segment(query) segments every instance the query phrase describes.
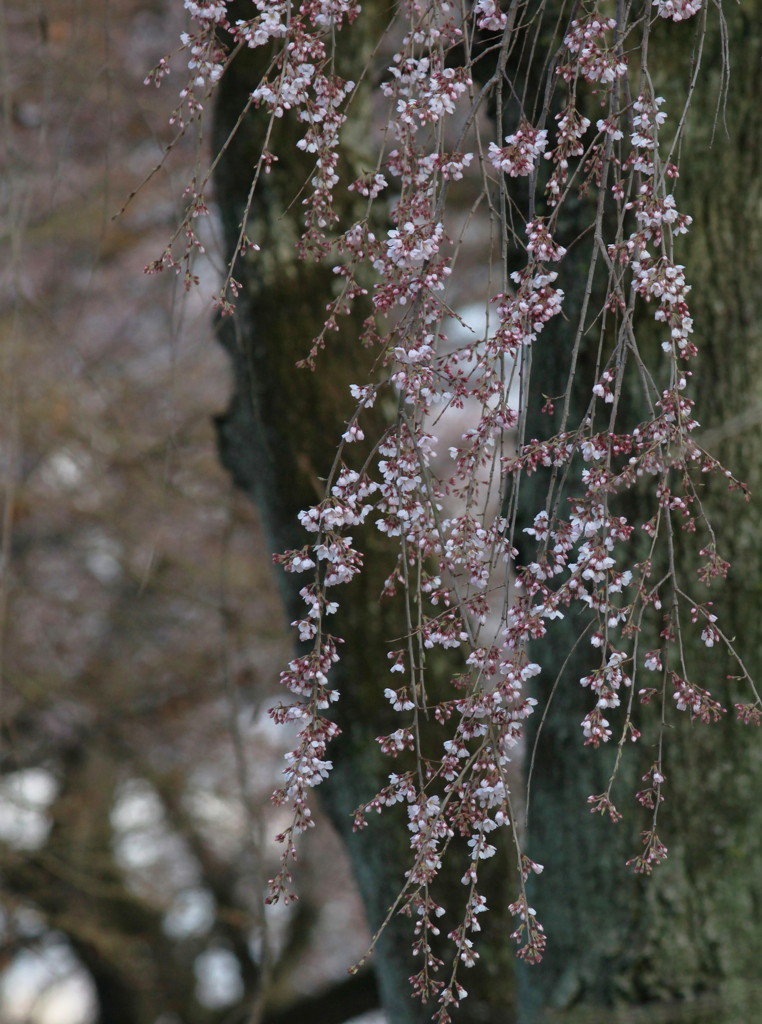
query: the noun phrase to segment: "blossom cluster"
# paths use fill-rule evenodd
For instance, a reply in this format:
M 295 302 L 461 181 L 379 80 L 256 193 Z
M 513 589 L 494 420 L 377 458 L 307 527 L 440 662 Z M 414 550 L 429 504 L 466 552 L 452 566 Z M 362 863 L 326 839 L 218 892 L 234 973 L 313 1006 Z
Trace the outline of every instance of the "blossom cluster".
M 280 677 L 290 699 L 272 710 L 275 721 L 296 723 L 299 733 L 274 800 L 293 807 L 281 871 L 272 882 L 270 898 L 290 897 L 289 868 L 298 834 L 311 826 L 308 794 L 330 774 L 329 744 L 339 731 L 329 712 L 340 695 L 330 681 L 342 644 L 328 629 L 345 585 L 363 571 L 363 537 L 375 530 L 389 540 L 390 560 L 384 596 L 404 602 L 410 628 L 379 671 L 379 704 L 400 718 L 377 742 L 396 770 L 356 811 L 356 826 L 398 804 L 406 806 L 411 855 L 401 906 L 415 922 L 413 943 L 421 968 L 411 983 L 422 999 L 438 998 L 440 1024 L 466 994 L 456 972 L 477 962 L 479 917 L 488 907 L 479 890 L 483 863 L 497 854 L 499 829 L 507 830 L 517 859 L 518 893 L 510 906 L 519 956 L 532 963 L 541 959 L 547 938 L 527 895 L 528 877 L 543 870 L 526 856 L 512 801 L 513 759 L 520 759 L 526 724 L 538 705 L 536 682 L 545 670 L 543 648 L 554 621 L 581 612 L 591 652 L 586 672 L 574 681 L 590 699 L 579 726 L 581 743 L 593 748 L 639 741 L 649 704 L 711 724 L 725 713 L 711 691 L 692 682 L 681 658 L 683 629 L 692 628 L 708 650 L 727 643 L 711 603 L 691 597 L 658 550 L 673 547 L 675 529 L 702 535 L 702 584 L 728 573 L 705 518 L 694 476 L 722 469 L 696 444 L 689 362 L 696 354 L 688 278 L 674 251 L 692 218 L 678 209 L 677 167 L 663 154 L 664 101 L 630 65 L 640 27 L 604 14 L 602 4 L 583 2 L 562 35 L 546 77 L 553 104 L 507 103 L 512 119 L 485 145 L 479 120 L 500 76 L 478 90 L 468 49 L 479 34 L 509 34 L 507 14 L 495 0 L 478 0 L 465 14 L 443 0 L 402 3 L 380 90 L 386 109 L 384 136 L 373 165 L 345 173 L 341 148 L 356 84 L 335 72 L 336 39 L 363 13 L 355 0 L 254 0 L 252 18 L 230 24 L 225 2 L 187 2 L 195 30 L 183 38 L 196 90 L 208 90 L 225 70 L 220 29 L 242 48 L 272 47 L 273 60 L 249 99 L 269 119 L 293 118 L 301 133 L 295 145 L 315 162 L 301 197 L 299 254 L 332 266 L 337 287 L 305 365 L 314 367 L 326 339 L 361 296 L 369 311 L 357 343 L 375 347 L 377 376 L 351 385 L 356 411 L 340 434 L 338 454 L 322 500 L 300 514 L 306 544 L 275 557 L 286 573 L 305 574 L 304 614 L 293 623 L 303 647 Z M 497 223 L 506 258 L 484 301 L 490 312 L 483 334 L 453 347 L 448 289 L 458 253 L 446 204 L 454 183 L 475 184 Z M 463 840 L 464 913 L 448 934 L 457 970 L 444 982 L 437 941 L 445 911 L 431 895 L 454 836 Z M 564 395 L 542 397 L 558 428 L 543 440 L 528 435 L 524 424 L 536 390 L 532 352 L 550 336 L 571 380 Z M 647 874 L 668 855 L 655 826 L 666 782 L 660 757 L 649 768 L 635 801 L 652 816 L 631 867 Z M 565 293 L 580 286 L 568 255 L 586 234 L 594 239 L 595 260 L 607 271 L 606 295 L 593 298 L 593 267 L 578 323 Z M 584 338 L 600 329 L 599 352 L 587 374 L 585 411 L 574 420 L 571 378 Z M 516 495 L 528 477 L 543 471 L 550 481 L 546 503 L 520 522 Z M 652 516 L 639 524 L 623 515 L 618 499 L 645 478 L 651 480 Z M 636 325 L 646 316 L 660 333 L 659 362 L 642 372 Z M 450 691 L 428 682 L 432 652 L 460 658 Z M 633 378 L 646 378 L 643 419 L 627 421 L 620 398 Z M 381 395 L 397 412 L 381 437 L 367 437 L 366 413 Z M 698 13 L 701 0 L 653 0 L 658 16 L 678 22 Z M 438 756 L 421 756 L 420 718 L 440 724 Z M 591 810 L 621 820 L 612 798 L 616 766 L 608 789 L 590 797 Z M 362 214 L 348 224 L 337 212 L 336 197 L 345 188 Z M 453 414 L 468 408 L 475 414 L 454 439 L 444 435 Z M 581 203 L 592 212 L 583 230 L 571 234 L 565 226 Z M 760 722 L 759 706 L 737 705 L 743 720 Z M 265 149 L 255 174 L 270 172 L 276 158 Z M 642 673 L 658 673 L 662 686 L 640 686 Z M 364 439 L 363 463 L 352 459 Z

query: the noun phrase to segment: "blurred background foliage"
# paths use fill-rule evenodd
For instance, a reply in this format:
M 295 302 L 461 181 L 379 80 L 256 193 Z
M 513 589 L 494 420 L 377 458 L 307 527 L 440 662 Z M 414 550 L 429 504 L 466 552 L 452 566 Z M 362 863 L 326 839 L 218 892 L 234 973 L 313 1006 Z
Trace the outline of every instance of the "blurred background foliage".
M 376 1000 L 368 977 L 347 981 L 346 968 L 364 952 L 367 936 L 341 848 L 329 829 L 314 830 L 300 863 L 300 903 L 262 911 L 262 882 L 277 857 L 278 812 L 268 804 L 288 738 L 265 715 L 289 648 L 255 512 L 218 463 L 211 417 L 223 410 L 230 387 L 228 361 L 214 339 L 208 301 L 219 267 L 213 226 L 207 229 L 207 256 L 197 265 L 203 287 L 187 296 L 171 274 L 145 278 L 142 268 L 160 255 L 179 221 L 183 185 L 205 155 L 197 140 L 185 137 L 120 217 L 113 216 L 157 164 L 174 133 L 167 119 L 181 84 L 181 69 L 160 91 L 143 86 L 144 75 L 174 46 L 182 27 L 182 5 L 172 0 L 1 0 L 0 5 L 0 72 L 3 124 L 0 142 L 0 488 L 2 492 L 0 835 L 0 1019 L 6 1024 L 201 1024 L 238 1021 L 345 1020 Z

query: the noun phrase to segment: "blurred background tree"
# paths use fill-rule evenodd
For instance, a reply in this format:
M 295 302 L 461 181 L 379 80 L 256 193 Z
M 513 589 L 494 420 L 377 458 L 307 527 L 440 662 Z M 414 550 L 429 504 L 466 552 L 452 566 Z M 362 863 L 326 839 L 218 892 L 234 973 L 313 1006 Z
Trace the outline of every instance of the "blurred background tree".
M 289 649 L 256 514 L 219 466 L 212 417 L 226 405 L 231 377 L 202 293 L 186 295 L 172 275 L 145 278 L 142 268 L 160 253 L 180 218 L 179 203 L 188 169 L 208 157 L 186 138 L 121 217 L 113 216 L 161 158 L 173 135 L 167 123 L 169 93 L 143 87 L 144 75 L 176 42 L 183 25 L 182 5 L 170 0 L 35 2 L 4 0 L 0 9 L 2 267 L 0 271 L 0 485 L 2 496 L 0 835 L 0 1019 L 6 1024 L 155 1024 L 256 1020 L 346 1020 L 377 1002 L 369 975 L 347 981 L 346 969 L 365 951 L 368 935 L 340 846 L 327 828 L 310 837 L 299 868 L 300 903 L 263 914 L 262 884 L 278 859 L 271 838 L 283 824 L 269 802 L 289 737 L 264 714 Z M 221 268 L 218 243 L 210 233 L 207 258 L 197 264 L 209 294 Z M 340 986 L 323 1004 L 299 1003 L 335 984 Z

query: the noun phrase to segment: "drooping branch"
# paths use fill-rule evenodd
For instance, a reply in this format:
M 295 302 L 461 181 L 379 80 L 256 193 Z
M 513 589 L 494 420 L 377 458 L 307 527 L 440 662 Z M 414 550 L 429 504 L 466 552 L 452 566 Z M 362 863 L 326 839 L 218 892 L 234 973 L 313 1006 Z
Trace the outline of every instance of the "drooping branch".
M 664 0 L 607 10 L 597 4 L 500 7 L 485 0 L 458 14 L 445 3 L 405 4 L 380 91 L 389 108 L 377 150 L 357 144 L 357 123 L 374 116 L 361 87 L 385 12 L 342 0 L 313 0 L 295 9 L 281 2 L 246 19 L 239 5 L 194 5 L 199 34 L 188 44 L 197 78 L 183 101 L 195 119 L 197 93 L 218 80 L 216 179 L 230 269 L 219 301 L 221 339 L 233 358 L 236 397 L 219 424 L 222 461 L 259 505 L 280 567 L 283 597 L 301 643 L 281 678 L 291 701 L 272 710 L 275 720 L 300 723 L 277 799 L 294 809 L 271 898 L 289 897 L 296 837 L 311 825 L 308 793 L 334 772 L 325 798 L 351 849 L 372 924 L 389 923 L 379 942 L 380 986 L 389 1012 L 412 1013 L 399 981 L 411 969 L 399 952 L 394 905 L 417 919 L 415 992 L 440 1003 L 439 1022 L 464 998 L 460 974 L 443 965 L 439 920 L 451 907 L 431 894 L 459 856 L 465 913 L 448 931 L 450 964 L 470 966 L 485 904 L 483 862 L 508 849 L 518 890 L 509 906 L 520 956 L 533 964 L 544 956 L 546 939 L 527 891 L 528 878 L 543 868 L 523 853 L 525 836 L 511 791 L 511 759 L 531 715 L 542 714 L 532 795 L 541 819 L 528 835 L 554 864 L 552 911 L 566 952 L 544 969 L 556 1004 L 612 997 L 599 965 L 633 982 L 632 933 L 640 885 L 585 885 L 569 894 L 562 845 L 574 845 L 574 877 L 585 878 L 603 838 L 591 829 L 579 841 L 579 803 L 620 820 L 613 792 L 634 779 L 631 740 L 650 748 L 640 802 L 642 847 L 628 858 L 636 873 L 650 874 L 667 856 L 661 829 L 669 731 L 720 720 L 727 710 L 689 664 L 688 639 L 735 654 L 700 586 L 728 575 L 702 495 L 707 477 L 744 489 L 697 440 L 690 367 L 699 350 L 681 249 L 691 224 L 676 184 L 690 124 L 680 102 L 660 96 L 656 64 L 672 60 L 671 32 L 689 32 L 694 60 L 683 75 L 685 103 L 699 95 L 704 40 L 719 31 L 696 0 Z M 449 281 L 459 255 L 449 236 L 449 199 L 460 181 L 473 188 L 501 250 L 486 260 L 488 324 L 460 347 L 452 345 Z M 383 833 L 384 849 L 348 828 L 351 807 L 361 830 L 371 809 L 393 815 L 397 803 L 406 806 L 409 836 Z M 475 419 L 436 461 L 441 421 L 467 405 Z M 617 942 L 602 932 L 571 953 L 575 924 L 611 913 Z M 685 535 L 696 536 L 701 585 L 685 583 Z M 747 718 L 760 713 L 759 698 L 744 668 Z M 204 202 L 198 187 L 189 206 L 188 237 Z M 589 758 L 606 743 L 615 749 L 612 763 Z M 401 758 L 385 784 L 382 754 Z M 378 674 L 387 663 L 399 676 L 391 687 Z M 630 837 L 608 845 L 617 863 Z M 410 845 L 404 884 L 397 869 Z M 225 38 L 238 48 L 227 64 Z

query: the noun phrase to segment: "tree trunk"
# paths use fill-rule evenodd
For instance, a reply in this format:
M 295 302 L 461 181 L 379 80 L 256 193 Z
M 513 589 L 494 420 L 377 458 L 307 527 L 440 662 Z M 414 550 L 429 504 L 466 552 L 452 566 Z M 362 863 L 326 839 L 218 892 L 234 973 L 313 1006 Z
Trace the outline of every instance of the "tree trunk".
M 744 683 L 725 680 L 738 672 L 730 656 L 708 650 L 694 636 L 686 653 L 696 683 L 711 690 L 729 711 L 716 726 L 682 716 L 665 737 L 666 800 L 659 815 L 659 833 L 669 848 L 669 859 L 646 881 L 631 874 L 623 863 L 638 850 L 637 832 L 648 825 L 647 813 L 631 797 L 653 759 L 652 734 L 629 751 L 618 791 L 625 820 L 616 826 L 590 817 L 585 798 L 604 789 L 614 752 L 582 748 L 579 723 L 589 704 L 579 684 L 587 640 L 566 668 L 538 742 L 532 780 L 531 853 L 547 866 L 533 898 L 550 937 L 545 962 L 522 973 L 521 1019 L 583 1021 L 640 1020 L 636 1013 L 613 1016 L 610 1006 L 655 1001 L 646 1020 L 672 1021 L 739 1020 L 738 1001 L 760 975 L 762 888 L 762 749 L 757 729 L 736 723 L 732 703 L 753 700 Z M 682 176 L 675 190 L 679 207 L 695 219 L 687 238 L 678 239 L 677 254 L 693 287 L 690 300 L 700 357 L 693 367 L 692 387 L 707 449 L 760 494 L 762 467 L 759 456 L 762 265 L 760 230 L 762 119 L 758 102 L 762 62 L 762 5 L 727 8 L 732 73 L 726 105 L 721 102 L 721 35 L 716 12 L 709 9 L 709 33 L 680 160 Z M 759 609 L 762 515 L 758 504 L 744 505 L 719 476 L 703 479 L 702 499 L 733 570 L 708 591 L 695 584 L 695 565 L 686 555 L 701 545 L 682 543 L 677 553 L 689 591 L 714 602 L 719 622 L 744 657 L 751 676 L 762 677 L 762 643 Z M 684 26 L 658 26 L 674 35 L 669 68 L 653 66 L 656 93 L 663 93 L 676 124 L 691 71 Z M 556 665 L 547 666 L 543 686 L 547 692 L 579 630 L 566 620 L 558 632 Z M 535 390 L 555 393 L 540 371 Z M 650 330 L 647 310 L 640 322 L 642 340 Z M 537 349 L 534 365 L 553 365 Z M 560 339 L 546 338 L 546 351 Z

